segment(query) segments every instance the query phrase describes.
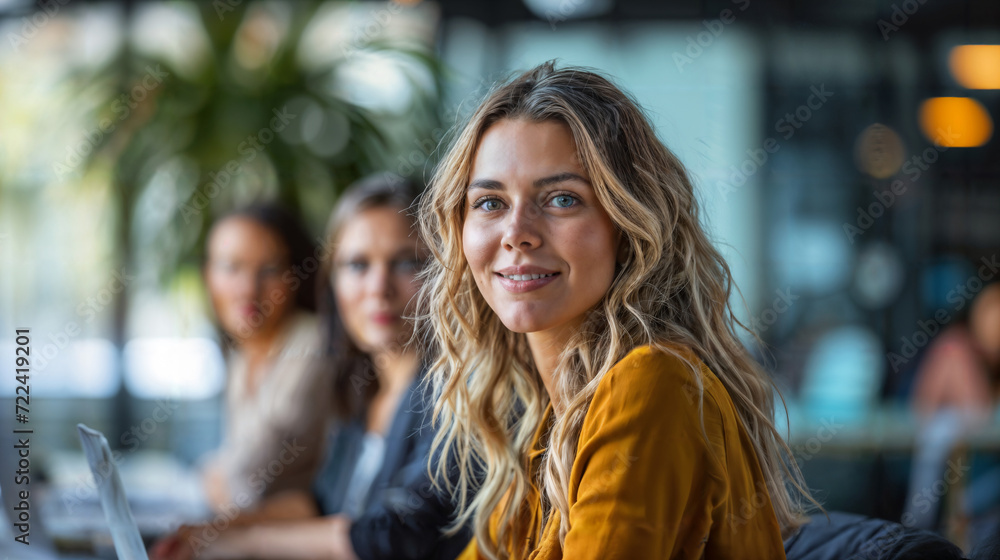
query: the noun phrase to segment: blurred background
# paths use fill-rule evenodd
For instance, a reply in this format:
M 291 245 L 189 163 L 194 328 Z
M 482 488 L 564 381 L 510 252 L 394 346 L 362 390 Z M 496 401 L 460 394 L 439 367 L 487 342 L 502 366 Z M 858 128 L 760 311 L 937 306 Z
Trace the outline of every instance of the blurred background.
M 932 527 L 965 546 L 975 540 L 975 523 L 995 516 L 998 499 L 968 506 L 972 483 L 1000 486 L 1000 475 L 990 474 L 1000 443 L 995 414 L 953 449 L 971 469 L 913 489 L 914 458 L 926 425 L 912 411 L 915 380 L 934 340 L 951 327 L 964 328 L 972 302 L 1000 269 L 1000 147 L 993 131 L 1000 107 L 1000 4 L 990 0 L 852 0 L 838 3 L 783 0 L 586 0 L 335 2 L 220 0 L 209 2 L 95 2 L 80 0 L 0 1 L 0 319 L 0 442 L 14 430 L 14 330 L 30 327 L 35 360 L 31 383 L 32 470 L 52 490 L 41 514 L 57 532 L 86 540 L 95 530 L 81 514 L 98 503 L 75 434 L 78 421 L 102 430 L 123 454 L 122 469 L 137 501 L 196 491 L 189 469 L 219 442 L 225 365 L 200 271 L 206 232 L 214 217 L 254 200 L 277 199 L 297 211 L 318 239 L 337 196 L 352 180 L 379 170 L 427 180 L 451 130 L 494 82 L 549 59 L 605 71 L 644 106 L 660 137 L 690 169 L 702 204 L 704 222 L 729 261 L 747 307 L 734 295 L 742 319 L 767 345 L 758 357 L 773 372 L 788 406 L 777 413 L 796 459 L 825 507 L 906 522 L 905 513 L 929 503 Z

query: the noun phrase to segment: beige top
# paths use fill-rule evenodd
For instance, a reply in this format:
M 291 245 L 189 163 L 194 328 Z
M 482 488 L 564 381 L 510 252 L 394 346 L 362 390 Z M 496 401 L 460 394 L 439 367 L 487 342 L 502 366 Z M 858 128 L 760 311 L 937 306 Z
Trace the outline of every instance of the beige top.
M 248 507 L 264 497 L 283 490 L 294 489 L 308 490 L 324 451 L 325 431 L 330 409 L 331 380 L 320 359 L 321 342 L 318 321 L 315 315 L 304 312 L 296 312 L 288 321 L 281 339 L 276 343 L 254 394 L 248 392 L 248 371 L 245 358 L 240 351 L 234 351 L 230 358 L 226 395 L 225 425 L 222 445 L 210 462 L 228 480 L 230 500 L 242 507 Z

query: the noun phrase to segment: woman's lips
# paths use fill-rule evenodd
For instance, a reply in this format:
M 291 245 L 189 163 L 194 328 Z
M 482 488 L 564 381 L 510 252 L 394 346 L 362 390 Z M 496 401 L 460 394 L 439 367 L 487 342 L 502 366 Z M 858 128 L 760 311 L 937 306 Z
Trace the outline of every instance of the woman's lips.
M 533 291 L 541 288 L 553 282 L 559 278 L 559 273 L 555 272 L 539 278 L 531 279 L 515 279 L 510 276 L 520 277 L 531 276 L 526 274 L 516 275 L 506 275 L 499 273 L 495 273 L 502 287 L 506 290 L 513 293 L 524 293 Z
M 376 313 L 370 316 L 374 323 L 380 325 L 390 325 L 394 323 L 399 320 L 400 316 L 398 314 L 388 313 Z
M 258 313 L 257 307 L 252 304 L 243 304 L 245 305 L 240 305 L 238 309 L 241 316 L 246 318 L 247 317 L 251 317 Z

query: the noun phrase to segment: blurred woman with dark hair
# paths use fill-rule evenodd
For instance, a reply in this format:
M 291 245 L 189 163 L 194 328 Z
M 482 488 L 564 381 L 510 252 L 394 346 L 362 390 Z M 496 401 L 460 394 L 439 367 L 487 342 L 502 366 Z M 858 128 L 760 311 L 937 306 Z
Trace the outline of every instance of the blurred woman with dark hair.
M 227 521 L 220 535 L 211 526 L 189 527 L 154 547 L 153 558 L 170 560 L 226 558 L 422 559 L 453 560 L 472 536 L 463 528 L 446 537 L 441 532 L 453 522 L 454 505 L 448 495 L 433 485 L 428 466 L 431 443 L 435 434 L 430 422 L 433 406 L 429 389 L 422 381 L 426 370 L 421 347 L 409 344 L 413 335 L 412 308 L 426 251 L 415 229 L 415 220 L 407 212 L 419 192 L 414 184 L 387 173 L 353 184 L 340 198 L 329 223 L 326 244 L 331 250 L 323 265 L 324 288 L 320 306 L 329 341 L 328 376 L 332 382 L 333 417 L 326 462 L 315 479 L 312 493 L 289 493 L 266 501 L 259 509 Z
M 247 207 L 220 218 L 208 233 L 203 274 L 221 331 L 227 357 L 226 422 L 222 446 L 207 463 L 204 472 L 206 496 L 215 511 L 251 508 L 262 498 L 288 490 L 307 490 L 322 454 L 323 424 L 329 412 L 328 400 L 320 397 L 328 392 L 329 380 L 319 368 L 320 335 L 315 310 L 315 278 L 319 266 L 314 247 L 298 220 L 282 207 L 269 203 Z

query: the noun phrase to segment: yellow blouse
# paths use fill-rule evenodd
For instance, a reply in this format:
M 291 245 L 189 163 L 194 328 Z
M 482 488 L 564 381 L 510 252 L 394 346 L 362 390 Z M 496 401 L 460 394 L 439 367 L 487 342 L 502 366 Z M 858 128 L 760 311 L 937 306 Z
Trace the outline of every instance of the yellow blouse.
M 569 484 L 569 526 L 564 549 L 559 544 L 560 513 L 553 509 L 544 528 L 540 528 L 541 502 L 535 499 L 526 509 L 534 528 L 523 550 L 510 551 L 512 560 L 572 560 L 707 559 L 778 560 L 785 558 L 782 536 L 751 440 L 739 422 L 732 400 L 716 376 L 688 350 L 682 352 L 699 365 L 704 385 L 703 414 L 699 414 L 697 392 L 689 370 L 679 358 L 643 345 L 634 349 L 602 378 L 584 421 Z M 540 443 L 552 422 L 552 405 L 537 432 L 528 468 L 536 468 L 543 450 Z M 474 539 L 460 556 L 459 560 L 480 559 Z M 707 443 L 699 418 L 703 417 Z

